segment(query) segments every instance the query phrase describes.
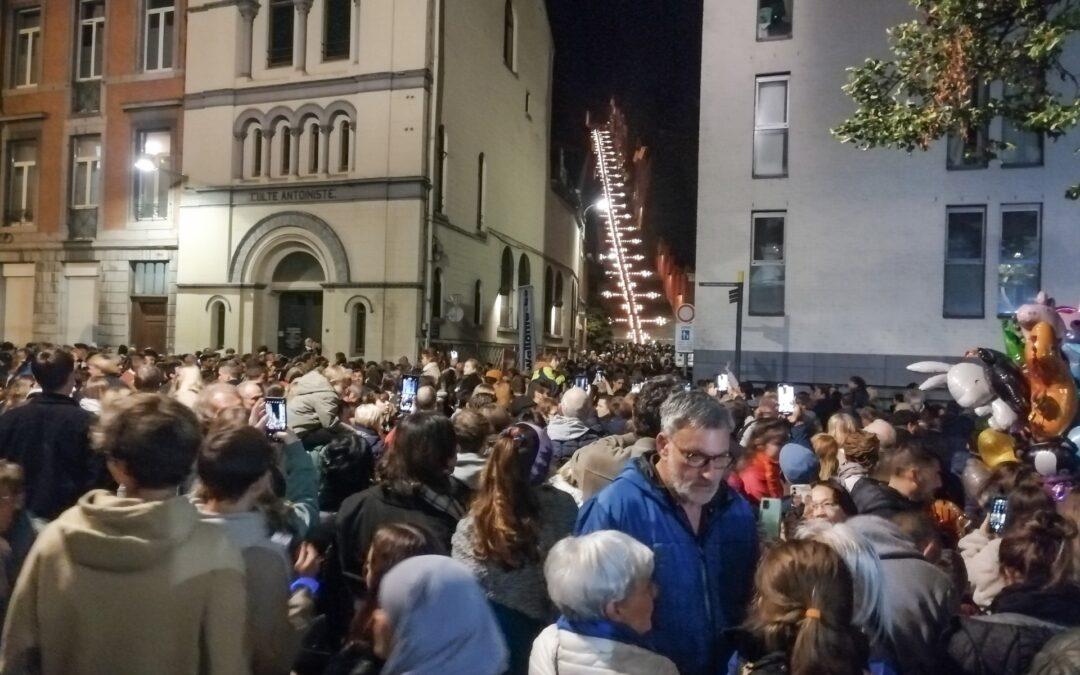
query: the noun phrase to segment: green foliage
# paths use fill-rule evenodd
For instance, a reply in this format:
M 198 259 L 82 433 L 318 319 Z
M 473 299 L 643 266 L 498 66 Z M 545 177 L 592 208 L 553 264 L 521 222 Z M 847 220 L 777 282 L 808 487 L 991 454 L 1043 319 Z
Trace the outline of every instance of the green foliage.
M 888 32 L 892 55 L 890 59 L 868 58 L 862 65 L 848 69 L 850 79 L 843 89 L 857 105 L 856 113 L 833 130 L 834 137 L 864 149 L 883 147 L 907 150 L 927 149 L 933 141 L 951 133 L 963 137 L 1001 117 L 1026 130 L 1040 133 L 1055 141 L 1080 121 L 1079 80 L 1061 61 L 1066 40 L 1080 29 L 1080 0 L 909 0 L 919 14 L 917 19 L 891 28 Z M 978 152 L 988 160 L 1011 146 L 992 136 Z M 1070 199 L 1080 198 L 1080 184 L 1067 192 Z
M 614 341 L 614 334 L 611 320 L 609 315 L 599 302 L 593 302 L 586 308 L 586 334 L 588 345 L 593 348 Z

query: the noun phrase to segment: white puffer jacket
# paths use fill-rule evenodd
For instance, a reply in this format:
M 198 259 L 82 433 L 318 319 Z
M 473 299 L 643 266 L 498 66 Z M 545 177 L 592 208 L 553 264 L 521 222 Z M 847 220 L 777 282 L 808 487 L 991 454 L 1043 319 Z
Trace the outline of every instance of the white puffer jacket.
M 614 674 L 637 675 L 679 675 L 676 666 L 666 657 L 632 645 L 607 639 L 586 636 L 559 629 L 553 624 L 544 629 L 534 642 L 529 662 L 529 675 L 593 675 Z

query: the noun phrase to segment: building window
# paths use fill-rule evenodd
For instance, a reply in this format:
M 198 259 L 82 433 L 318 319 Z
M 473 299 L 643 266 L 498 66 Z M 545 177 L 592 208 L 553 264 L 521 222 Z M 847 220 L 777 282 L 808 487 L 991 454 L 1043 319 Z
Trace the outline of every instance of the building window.
M 351 164 L 352 125 L 348 116 L 342 112 L 331 119 L 331 135 L 328 151 L 333 159 L 333 173 L 344 174 L 349 172 Z
M 278 163 L 280 176 L 285 177 L 290 176 L 292 143 L 293 142 L 292 133 L 288 121 L 282 119 L 275 130 L 275 136 L 280 139 L 277 145 L 279 154 Z
M 477 192 L 477 205 L 476 228 L 481 231 L 484 227 L 485 217 L 486 191 L 486 159 L 484 153 L 480 153 L 478 157 Z
M 989 125 L 985 124 L 978 127 L 969 127 L 961 133 L 952 132 L 947 135 L 947 170 L 984 169 L 988 167 L 988 147 Z M 989 86 L 976 84 L 971 87 L 978 99 L 977 105 L 985 105 L 989 98 Z
M 516 72 L 516 65 L 515 61 L 516 51 L 516 24 L 513 4 L 511 0 L 506 0 L 504 8 L 504 28 L 503 55 L 504 63 L 511 71 Z
M 522 253 L 519 260 L 518 273 L 518 286 L 520 287 L 530 285 L 531 281 L 531 272 L 529 259 L 525 253 Z
M 35 8 L 19 11 L 15 14 L 14 21 L 15 38 L 14 45 L 12 84 L 16 87 L 34 86 L 39 82 L 41 62 L 41 8 Z
M 562 336 L 563 317 L 562 316 L 564 303 L 563 298 L 564 290 L 563 277 L 561 272 L 557 272 L 555 277 L 554 294 L 552 309 L 552 322 L 551 333 L 556 336 Z
M 1021 305 L 1034 302 L 1041 286 L 1041 205 L 1011 205 L 1002 207 L 1002 225 L 998 269 L 998 290 L 997 312 L 999 316 L 1012 316 Z
M 367 309 L 363 302 L 356 302 L 353 309 L 353 328 L 352 355 L 361 356 L 365 353 L 366 347 L 366 329 Z
M 447 133 L 444 125 L 439 125 L 436 138 L 435 159 L 435 174 L 433 182 L 435 193 L 434 197 L 436 213 L 445 213 L 446 181 L 448 156 L 447 141 Z
M 750 274 L 749 303 L 748 310 L 750 315 L 771 316 L 782 316 L 784 312 L 785 288 L 785 263 L 784 245 L 786 212 L 759 212 L 752 215 L 752 256 Z
M 140 160 L 147 159 L 152 162 L 154 170 L 136 170 L 135 199 L 135 216 L 137 220 L 163 219 L 168 217 L 169 194 L 171 183 L 171 130 L 140 131 L 137 137 L 137 150 Z
M 219 350 L 225 348 L 225 334 L 226 310 L 224 302 L 214 302 L 211 308 L 211 344 L 213 349 Z
M 146 0 L 146 13 L 144 27 L 144 71 L 150 71 L 163 70 L 172 68 L 173 62 L 173 36 L 175 16 L 174 0 Z
M 9 141 L 7 151 L 7 168 L 6 179 L 7 183 L 5 192 L 6 204 L 4 224 L 9 225 L 33 223 L 34 217 L 34 207 L 37 196 L 37 140 L 27 140 Z
M 71 205 L 75 208 L 96 208 L 99 202 L 100 186 L 101 152 L 100 135 L 78 136 L 73 139 L 72 192 Z
M 499 328 L 512 328 L 512 301 L 514 274 L 514 264 L 512 252 L 509 247 L 504 247 L 501 259 L 500 280 L 497 302 L 497 313 L 499 317 Z
M 528 91 L 526 91 L 525 98 L 525 113 L 527 117 L 531 117 L 530 113 L 531 101 L 531 93 Z
M 792 10 L 793 0 L 758 0 L 757 29 L 757 41 L 791 38 L 792 34 Z
M 483 310 L 482 299 L 482 284 L 480 280 L 476 280 L 474 286 L 473 309 L 473 324 L 478 327 L 482 325 Z
M 789 107 L 788 92 L 789 74 L 770 76 L 761 76 L 756 79 L 756 94 L 753 162 L 753 177 L 782 177 L 788 174 L 788 119 Z
M 351 10 L 352 0 L 325 0 L 324 11 L 324 24 L 323 61 L 329 61 L 349 58 L 350 46 Z
M 271 0 L 269 11 L 268 58 L 268 68 L 292 65 L 293 59 L 294 27 L 294 16 L 295 12 L 293 0 Z
M 440 268 L 435 268 L 433 278 L 431 298 L 431 317 L 435 319 L 442 317 L 442 272 Z
M 77 55 L 77 80 L 83 80 L 100 79 L 102 75 L 105 19 L 105 7 L 104 0 L 81 0 L 79 10 L 79 41 Z
M 309 127 L 309 174 L 319 174 L 319 156 L 320 134 L 320 125 L 316 122 L 312 122 Z
M 263 145 L 263 132 L 261 128 L 255 128 L 252 134 L 250 135 L 252 147 L 251 152 L 252 157 L 251 168 L 251 177 L 258 177 L 262 175 L 263 169 L 262 165 Z
M 168 291 L 167 276 L 168 263 L 163 261 L 158 262 L 138 261 L 132 263 L 133 277 L 132 295 L 139 296 L 166 296 Z
M 544 295 L 543 299 L 544 317 L 544 328 L 545 332 L 552 333 L 551 323 L 552 321 L 552 312 L 554 304 L 554 274 L 550 265 L 545 267 L 544 282 Z
M 943 317 L 948 318 L 983 318 L 985 299 L 984 285 L 985 273 L 985 207 L 964 207 L 947 209 L 947 235 L 944 282 Z

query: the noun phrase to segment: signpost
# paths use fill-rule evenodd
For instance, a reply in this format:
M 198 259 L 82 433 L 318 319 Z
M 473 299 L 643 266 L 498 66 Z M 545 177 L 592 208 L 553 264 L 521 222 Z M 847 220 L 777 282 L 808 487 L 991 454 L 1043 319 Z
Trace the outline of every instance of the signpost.
M 533 372 L 538 356 L 536 352 L 539 337 L 535 317 L 535 296 L 534 287 L 530 285 L 517 287 L 518 310 L 518 365 L 522 373 L 529 375 Z
M 744 284 L 745 276 L 743 271 L 738 271 L 736 282 L 699 282 L 698 285 L 702 287 L 726 287 L 730 289 L 728 293 L 729 304 L 736 304 L 736 312 L 734 373 L 736 377 L 741 379 L 741 360 L 744 290 Z

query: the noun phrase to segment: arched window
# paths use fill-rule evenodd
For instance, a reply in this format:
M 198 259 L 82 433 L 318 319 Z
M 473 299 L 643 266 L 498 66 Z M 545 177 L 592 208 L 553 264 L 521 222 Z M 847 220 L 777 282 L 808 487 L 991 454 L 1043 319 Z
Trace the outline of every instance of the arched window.
M 211 319 L 211 344 L 214 349 L 222 349 L 225 345 L 225 324 L 226 308 L 224 302 L 219 301 L 212 304 L 210 309 Z
M 243 168 L 241 175 L 245 178 L 256 178 L 263 175 L 263 129 L 256 123 L 252 123 L 245 131 L 243 139 L 244 146 L 243 151 Z
M 288 120 L 280 119 L 273 124 L 272 157 L 271 165 L 278 176 L 290 176 L 292 135 Z
M 367 309 L 363 302 L 357 301 L 353 308 L 352 327 L 353 331 L 352 348 L 352 355 L 357 356 L 362 356 L 365 354 L 366 342 L 366 329 Z
M 529 260 L 526 254 L 522 253 L 519 260 L 518 277 L 518 287 L 530 285 L 531 281 L 531 273 Z
M 478 327 L 482 325 L 482 320 L 483 316 L 482 311 L 483 307 L 482 290 L 482 284 L 480 280 L 476 280 L 474 286 L 473 309 L 473 324 Z
M 543 300 L 544 314 L 546 324 L 544 328 L 546 332 L 553 333 L 552 324 L 552 313 L 554 285 L 552 268 L 549 264 L 545 269 L 544 286 L 544 296 Z
M 477 230 L 482 230 L 484 226 L 485 216 L 486 186 L 486 161 L 484 153 L 480 153 L 478 157 L 477 192 L 477 207 L 476 226 Z
M 563 297 L 564 289 L 562 271 L 556 273 L 553 300 L 551 311 L 551 319 L 552 323 L 551 332 L 553 335 L 562 336 L 564 298 Z
M 500 277 L 500 284 L 497 301 L 497 312 L 499 319 L 499 327 L 504 328 L 512 328 L 512 300 L 514 277 L 514 264 L 512 252 L 509 247 L 505 247 L 502 254 Z
M 336 144 L 336 172 L 341 174 L 348 173 L 351 167 L 352 135 L 352 129 L 350 119 L 345 115 L 339 115 L 334 122 L 334 133 Z
M 318 122 L 311 122 L 309 126 L 309 173 L 314 175 L 319 173 L 319 155 L 321 139 L 320 138 L 320 127 Z
M 442 272 L 440 268 L 435 268 L 433 278 L 431 300 L 431 316 L 433 319 L 442 317 Z
M 504 64 L 512 71 L 515 71 L 516 33 L 514 10 L 512 0 L 506 0 L 504 8 L 504 30 L 503 53 Z

